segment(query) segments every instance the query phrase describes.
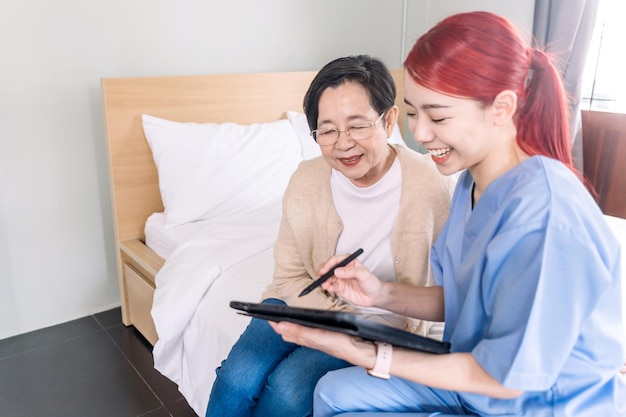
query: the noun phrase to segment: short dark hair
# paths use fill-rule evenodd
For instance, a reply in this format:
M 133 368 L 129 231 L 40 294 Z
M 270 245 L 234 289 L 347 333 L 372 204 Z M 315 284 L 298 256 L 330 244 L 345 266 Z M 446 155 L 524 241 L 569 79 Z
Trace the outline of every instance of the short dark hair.
M 329 87 L 335 88 L 349 81 L 356 82 L 365 88 L 370 98 L 370 105 L 375 109 L 377 113 L 381 113 L 395 105 L 396 88 L 393 78 L 387 67 L 379 60 L 366 55 L 358 55 L 339 58 L 328 63 L 317 73 L 305 95 L 303 107 L 311 130 L 315 130 L 317 126 L 319 100 L 323 92 Z

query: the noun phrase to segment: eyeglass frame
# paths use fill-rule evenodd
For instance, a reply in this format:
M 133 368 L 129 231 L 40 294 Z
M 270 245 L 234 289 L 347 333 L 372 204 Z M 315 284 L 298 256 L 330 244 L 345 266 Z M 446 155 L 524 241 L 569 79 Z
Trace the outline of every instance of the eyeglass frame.
M 383 118 L 387 112 L 386 110 L 379 115 L 375 121 L 371 122 L 367 122 L 368 126 L 367 127 L 365 122 L 362 126 L 353 126 L 348 128 L 344 130 L 336 129 L 323 129 L 324 132 L 336 131 L 337 132 L 335 141 L 331 143 L 325 144 L 320 144 L 317 140 L 317 133 L 320 129 L 311 130 L 310 134 L 319 146 L 328 146 L 335 145 L 339 139 L 341 133 L 344 133 L 353 140 L 358 141 L 367 139 L 371 137 L 371 135 L 367 137 L 360 139 L 354 139 L 350 134 L 350 130 L 354 128 L 370 129 L 376 126 Z

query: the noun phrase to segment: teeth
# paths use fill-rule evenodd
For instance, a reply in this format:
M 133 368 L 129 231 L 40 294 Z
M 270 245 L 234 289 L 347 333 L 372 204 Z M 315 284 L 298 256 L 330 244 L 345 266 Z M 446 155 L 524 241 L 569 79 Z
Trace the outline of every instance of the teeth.
M 437 157 L 441 157 L 445 155 L 451 151 L 453 149 L 449 147 L 448 148 L 434 149 L 429 150 L 430 154 Z

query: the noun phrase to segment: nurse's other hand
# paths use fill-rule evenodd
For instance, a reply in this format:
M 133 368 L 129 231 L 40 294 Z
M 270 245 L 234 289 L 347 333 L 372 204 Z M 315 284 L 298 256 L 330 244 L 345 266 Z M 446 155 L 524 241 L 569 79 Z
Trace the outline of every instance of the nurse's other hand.
M 273 322 L 269 322 L 270 326 L 287 342 L 292 343 L 322 351 L 332 356 L 342 359 L 355 365 L 373 368 L 376 357 L 376 350 L 373 343 L 365 341 L 359 338 L 332 331 L 308 327 L 284 321 L 279 323 Z

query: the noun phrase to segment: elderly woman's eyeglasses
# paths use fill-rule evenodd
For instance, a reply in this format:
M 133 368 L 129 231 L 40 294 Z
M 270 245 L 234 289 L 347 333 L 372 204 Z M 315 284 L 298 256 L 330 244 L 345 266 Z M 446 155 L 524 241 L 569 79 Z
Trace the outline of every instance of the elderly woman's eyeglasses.
M 353 125 L 344 130 L 334 129 L 319 129 L 313 130 L 310 134 L 319 145 L 326 146 L 335 144 L 338 140 L 341 133 L 343 132 L 355 141 L 363 140 L 372 136 L 372 128 L 382 119 L 386 112 L 382 112 L 374 122 L 370 122 Z

